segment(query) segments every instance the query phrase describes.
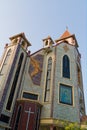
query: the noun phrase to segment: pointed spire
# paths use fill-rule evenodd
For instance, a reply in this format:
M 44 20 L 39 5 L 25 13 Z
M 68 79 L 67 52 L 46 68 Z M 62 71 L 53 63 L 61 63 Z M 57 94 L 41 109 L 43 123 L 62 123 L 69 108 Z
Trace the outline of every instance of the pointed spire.
M 61 36 L 61 37 L 56 40 L 55 39 L 56 44 L 58 44 L 64 41 L 65 41 L 69 44 L 72 45 L 76 45 L 74 46 L 78 47 L 78 45 L 75 35 L 70 33 L 68 30 L 68 27 L 66 25 L 66 30 L 65 31 Z
M 72 35 L 71 34 L 68 30 L 68 28 L 66 28 L 66 30 L 59 39 L 63 39 L 68 37 Z

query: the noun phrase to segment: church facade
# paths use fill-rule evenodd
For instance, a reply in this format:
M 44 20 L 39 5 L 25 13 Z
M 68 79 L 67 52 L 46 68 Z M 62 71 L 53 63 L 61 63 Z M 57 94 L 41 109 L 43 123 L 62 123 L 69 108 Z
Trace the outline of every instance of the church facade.
M 63 122 L 75 122 L 80 123 L 81 117 L 85 115 L 85 109 L 84 96 L 82 76 L 81 59 L 81 54 L 79 53 L 77 40 L 74 34 L 72 35 L 67 29 L 61 37 L 54 41 L 50 36 L 44 39 L 43 40 L 43 48 L 32 54 L 28 48 L 31 44 L 27 39 L 23 33 L 18 34 L 14 36 L 10 37 L 11 43 L 6 44 L 5 48 L 0 64 L 0 130 L 55 130 L 64 129 Z

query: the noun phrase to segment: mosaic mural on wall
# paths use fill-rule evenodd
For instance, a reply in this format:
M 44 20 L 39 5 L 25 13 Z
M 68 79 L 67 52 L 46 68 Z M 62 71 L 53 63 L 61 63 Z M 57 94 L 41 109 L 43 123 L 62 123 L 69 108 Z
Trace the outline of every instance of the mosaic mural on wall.
M 41 77 L 43 64 L 44 56 L 40 54 L 39 54 L 35 55 L 36 56 L 29 58 L 31 59 L 29 69 L 29 73 L 34 84 L 39 85 L 40 85 Z

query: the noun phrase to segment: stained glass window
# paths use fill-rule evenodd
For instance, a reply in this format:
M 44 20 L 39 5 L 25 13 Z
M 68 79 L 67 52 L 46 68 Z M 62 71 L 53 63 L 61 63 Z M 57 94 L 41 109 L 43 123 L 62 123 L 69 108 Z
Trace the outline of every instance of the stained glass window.
M 17 67 L 16 71 L 12 85 L 10 93 L 7 104 L 6 109 L 9 110 L 11 109 L 12 102 L 14 97 L 16 87 L 19 75 L 21 68 L 23 60 L 24 55 L 25 54 L 21 53 Z
M 51 75 L 52 63 L 52 59 L 51 56 L 48 60 L 47 73 L 46 80 L 45 93 L 44 100 L 45 102 L 49 101 L 50 93 L 50 89 Z
M 68 78 L 70 78 L 70 64 L 69 59 L 67 55 L 64 55 L 63 58 L 63 77 Z
M 64 85 L 65 84 L 60 84 L 59 95 L 59 102 L 62 103 L 66 104 L 71 105 L 73 104 L 72 91 L 72 86 Z

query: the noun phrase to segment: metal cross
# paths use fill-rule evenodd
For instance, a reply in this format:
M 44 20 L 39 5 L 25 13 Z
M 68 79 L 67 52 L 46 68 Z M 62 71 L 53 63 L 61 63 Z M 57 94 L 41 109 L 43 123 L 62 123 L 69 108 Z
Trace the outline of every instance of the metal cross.
M 30 117 L 30 114 L 34 114 L 34 112 L 31 112 L 31 108 L 29 108 L 29 110 L 24 112 L 28 113 L 28 117 L 26 126 L 26 130 L 28 130 L 29 121 Z
M 66 30 L 68 30 L 68 26 L 66 26 Z

